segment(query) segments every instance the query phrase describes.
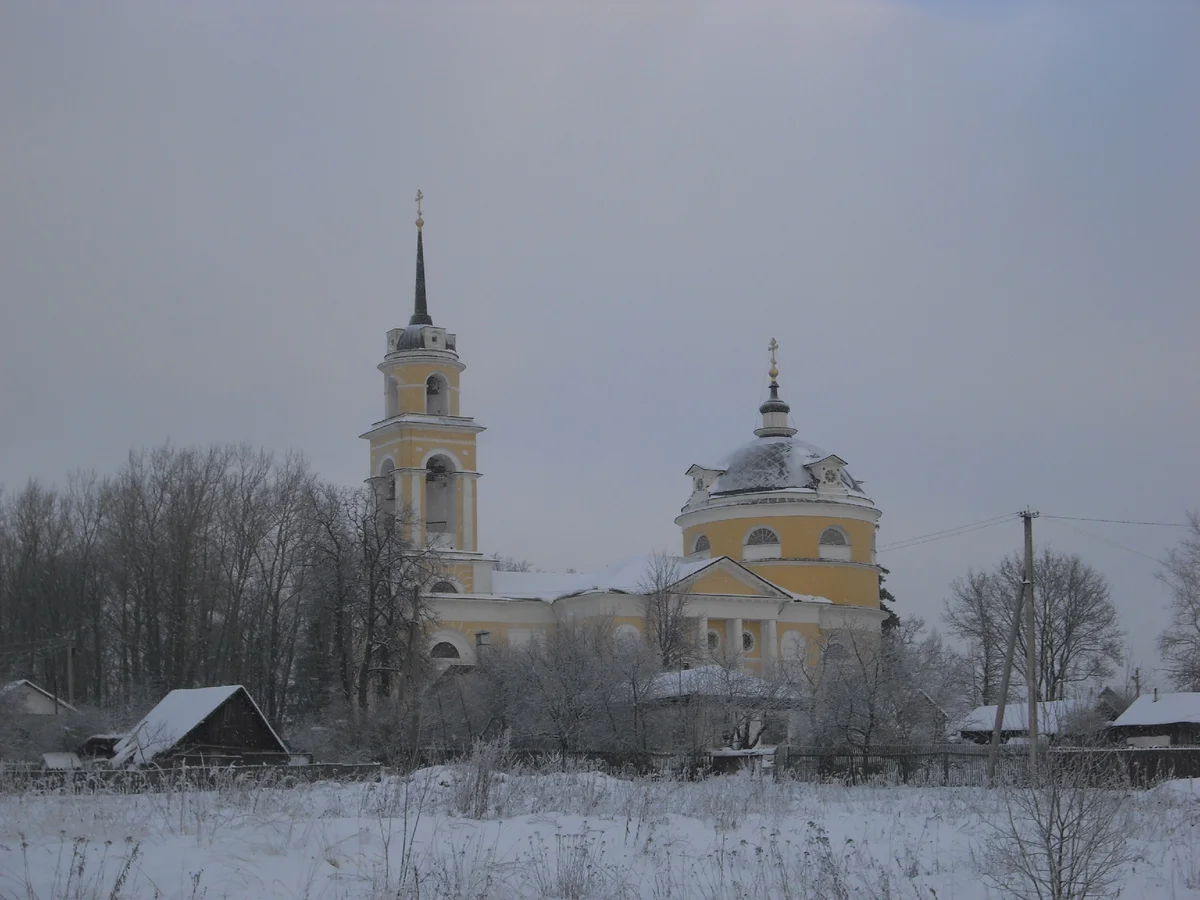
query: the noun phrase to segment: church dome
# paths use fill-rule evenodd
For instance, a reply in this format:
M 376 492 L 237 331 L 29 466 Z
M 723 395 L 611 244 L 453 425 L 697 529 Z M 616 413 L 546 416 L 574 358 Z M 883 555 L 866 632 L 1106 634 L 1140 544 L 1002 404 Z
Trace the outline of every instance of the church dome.
M 712 495 L 796 489 L 816 490 L 817 485 L 816 475 L 807 466 L 829 457 L 827 453 L 811 444 L 788 435 L 761 436 L 734 451 L 717 467 L 724 470 L 709 489 Z M 842 468 L 841 479 L 846 490 L 858 494 L 862 493 L 861 486 Z

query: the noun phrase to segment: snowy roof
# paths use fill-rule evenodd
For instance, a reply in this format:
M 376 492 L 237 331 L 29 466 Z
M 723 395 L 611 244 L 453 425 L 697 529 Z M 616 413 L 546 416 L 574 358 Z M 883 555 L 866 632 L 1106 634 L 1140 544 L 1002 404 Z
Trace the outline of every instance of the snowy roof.
M 737 669 L 727 669 L 720 665 L 713 664 L 679 671 L 659 673 L 651 680 L 647 693 L 648 699 L 664 699 L 691 696 L 714 696 L 760 698 L 768 698 L 779 694 L 778 690 L 768 682 Z
M 211 714 L 236 693 L 244 690 L 239 684 L 204 688 L 173 690 L 156 705 L 114 748 L 113 765 L 118 766 L 130 763 L 146 764 L 162 753 L 172 748 Z M 287 749 L 249 695 L 244 692 L 281 748 Z
M 74 707 L 30 681 L 26 679 L 20 679 L 0 686 L 0 695 L 4 694 L 17 689 L 23 686 L 40 694 L 53 701 L 56 701 L 58 705 L 73 712 L 77 711 Z
M 790 489 L 815 489 L 815 477 L 807 466 L 831 457 L 825 451 L 794 437 L 769 436 L 755 439 L 732 452 L 717 469 L 723 471 L 711 488 L 711 494 Z M 842 468 L 842 482 L 847 491 L 862 496 L 861 486 Z
M 1166 725 L 1180 723 L 1193 723 L 1200 724 L 1200 693 L 1193 692 L 1159 694 L 1156 701 L 1154 695 L 1144 695 L 1137 698 L 1113 723 L 1113 727 L 1130 726 L 1145 726 Z
M 537 599 L 551 601 L 564 597 L 593 592 L 625 593 L 632 594 L 644 592 L 649 575 L 655 564 L 653 556 L 643 556 L 607 567 L 594 573 L 494 572 L 492 577 L 494 594 L 517 599 Z M 674 566 L 678 579 L 683 580 L 726 557 L 692 560 L 673 557 L 667 561 Z
M 1038 703 L 1038 730 L 1040 734 L 1057 734 L 1068 717 L 1079 710 L 1090 708 L 1087 700 L 1067 699 L 1065 700 L 1043 701 Z M 958 729 L 961 732 L 990 732 L 994 727 L 998 705 L 977 707 L 963 719 Z M 1028 704 L 1024 702 L 1006 705 L 1002 726 L 1002 732 L 1028 732 Z

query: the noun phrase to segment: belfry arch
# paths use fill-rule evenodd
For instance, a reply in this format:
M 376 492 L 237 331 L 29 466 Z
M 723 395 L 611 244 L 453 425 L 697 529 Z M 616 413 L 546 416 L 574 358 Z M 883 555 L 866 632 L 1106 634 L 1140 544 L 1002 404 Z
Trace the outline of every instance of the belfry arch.
M 425 525 L 427 541 L 439 540 L 443 545 L 454 546 L 457 529 L 457 484 L 455 463 L 448 455 L 436 454 L 429 458 L 425 467 Z

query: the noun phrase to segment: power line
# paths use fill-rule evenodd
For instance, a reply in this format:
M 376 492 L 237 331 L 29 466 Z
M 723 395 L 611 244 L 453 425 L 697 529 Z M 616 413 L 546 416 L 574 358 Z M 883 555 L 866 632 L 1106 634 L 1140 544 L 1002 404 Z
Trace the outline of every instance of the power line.
M 1191 526 L 1185 523 L 1172 523 L 1145 521 L 1116 519 L 1061 516 L 1049 515 L 1043 514 L 1042 518 L 1063 520 L 1118 524 L 1161 527 L 1167 527 L 1186 528 Z
M 1160 559 L 1143 552 L 1124 545 L 1112 540 L 1093 533 L 1065 522 L 1063 526 L 1082 535 L 1089 537 L 1130 553 L 1140 556 L 1162 566 L 1167 567 L 1167 563 Z M 1044 518 L 1058 519 L 1060 520 L 1070 518 L 1049 516 Z
M 894 542 L 880 547 L 877 552 L 883 552 L 901 549 L 958 536 L 974 531 L 986 529 L 1014 519 L 1018 516 L 1014 512 L 1004 515 L 939 531 Z

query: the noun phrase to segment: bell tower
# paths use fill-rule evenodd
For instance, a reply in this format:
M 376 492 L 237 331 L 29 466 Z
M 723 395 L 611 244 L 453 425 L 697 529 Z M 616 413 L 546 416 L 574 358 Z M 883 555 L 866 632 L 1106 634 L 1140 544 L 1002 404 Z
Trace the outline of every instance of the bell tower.
M 370 481 L 389 507 L 399 515 L 402 509 L 410 524 L 407 536 L 416 546 L 436 548 L 446 577 L 439 576 L 439 591 L 449 586 L 466 593 L 491 592 L 491 563 L 478 551 L 476 483 L 481 474 L 477 471 L 476 436 L 485 429 L 460 412 L 460 377 L 465 368 L 458 355 L 456 335 L 434 324 L 427 303 L 423 242 L 422 192 L 418 191 L 415 297 L 408 325 L 387 331 L 386 354 L 378 367 L 383 377 L 383 417 L 361 436 L 370 444 Z

